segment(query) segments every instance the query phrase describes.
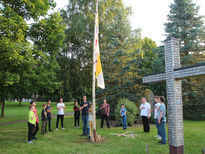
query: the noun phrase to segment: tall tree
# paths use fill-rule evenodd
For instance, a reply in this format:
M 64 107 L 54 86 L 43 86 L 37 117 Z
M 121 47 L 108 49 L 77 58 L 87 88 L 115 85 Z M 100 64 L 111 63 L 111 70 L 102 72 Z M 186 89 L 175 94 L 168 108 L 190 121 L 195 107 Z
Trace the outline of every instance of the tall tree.
M 182 64 L 186 65 L 192 63 L 194 63 L 193 52 L 197 54 L 197 51 L 199 54 L 201 47 L 203 41 L 201 36 L 204 34 L 203 16 L 199 16 L 199 6 L 198 6 L 191 0 L 175 0 L 173 1 L 175 2 L 170 5 L 170 12 L 168 16 L 168 21 L 165 25 L 165 30 L 169 35 L 169 36 L 177 38 L 180 40 L 180 51 L 182 59 Z M 189 53 L 192 52 L 192 54 Z
M 180 40 L 180 50 L 182 66 L 184 66 L 194 64 L 199 62 L 200 61 L 204 61 L 205 59 L 202 59 L 204 56 L 203 52 L 205 48 L 204 44 L 205 38 L 204 39 L 205 30 L 203 20 L 203 16 L 199 16 L 199 6 L 198 6 L 191 0 L 174 0 L 174 3 L 170 5 L 170 12 L 168 16 L 168 21 L 165 25 L 165 30 L 169 35 L 169 36 L 177 38 Z M 183 92 L 184 108 L 186 108 L 186 111 L 194 111 L 193 109 L 195 108 L 196 104 L 203 102 L 203 100 L 201 96 L 201 91 L 205 92 L 203 88 L 200 86 L 204 87 L 205 83 L 203 79 L 198 80 L 196 79 L 201 77 L 196 78 L 184 79 L 183 82 Z M 193 118 L 194 117 L 196 112 L 192 112 L 191 114 Z M 186 112 L 183 113 L 187 114 Z M 189 116 L 184 116 L 187 117 Z
M 61 84 L 61 82 L 57 81 L 57 74 L 56 74 L 59 70 L 60 69 L 59 65 L 57 61 L 57 56 L 63 44 L 64 36 L 64 25 L 62 24 L 62 20 L 59 14 L 60 13 L 53 13 L 48 16 L 48 17 L 41 20 L 35 23 L 33 23 L 30 29 L 28 34 L 29 38 L 34 44 L 33 43 L 34 53 L 34 57 L 37 62 L 36 67 L 33 69 L 36 71 L 34 80 L 33 81 L 34 86 L 35 84 L 35 88 L 33 88 L 33 92 L 38 93 L 38 95 L 42 96 L 46 93 L 53 93 Z
M 53 0 L 32 1 L 30 0 L 15 1 L 13 0 L 0 0 L 1 5 L 0 6 L 0 31 L 1 35 L 0 40 L 0 73 L 0 101 L 2 105 L 1 112 L 1 117 L 3 117 L 4 113 L 5 99 L 13 97 L 17 92 L 17 86 L 21 86 L 22 90 L 27 89 L 25 93 L 29 93 L 28 92 L 29 87 L 31 87 L 30 83 L 31 76 L 35 74 L 32 69 L 36 67 L 36 62 L 40 59 L 35 59 L 34 55 L 36 50 L 32 46 L 27 39 L 29 27 L 26 22 L 26 20 L 32 19 L 35 21 L 37 21 L 41 15 L 42 16 L 46 15 L 48 10 L 56 5 Z M 26 81 L 24 82 L 24 78 Z M 19 84 L 23 83 L 22 85 Z

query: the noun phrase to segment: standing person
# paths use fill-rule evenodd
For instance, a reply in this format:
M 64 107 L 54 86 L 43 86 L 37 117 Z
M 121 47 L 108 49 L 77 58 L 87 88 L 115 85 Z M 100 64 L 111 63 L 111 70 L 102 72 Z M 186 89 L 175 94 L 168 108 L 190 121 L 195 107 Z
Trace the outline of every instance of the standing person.
M 49 131 L 52 132 L 51 125 L 52 113 L 51 100 L 48 100 L 47 107 L 46 106 L 47 117 L 47 121 L 46 126 L 47 128 L 47 124 L 48 122 Z
M 39 122 L 40 124 L 39 119 L 37 114 L 36 101 L 33 101 L 29 104 L 33 106 L 34 106 L 34 110 L 33 111 L 35 115 L 36 119 L 36 125 L 35 125 L 32 139 L 35 140 L 37 140 L 36 135 L 39 129 Z
M 32 141 L 33 133 L 36 122 L 36 117 L 33 111 L 34 111 L 34 106 L 32 105 L 29 106 L 28 122 L 28 142 L 26 143 L 34 143 Z
M 93 108 L 91 104 L 88 110 L 89 114 L 88 122 L 89 120 L 89 130 L 90 128 L 89 134 L 89 138 L 92 138 L 93 140 Z
M 141 111 L 140 116 L 141 114 L 143 124 L 144 132 L 149 132 L 150 131 L 149 120 L 149 119 L 151 115 L 151 107 L 149 103 L 147 103 L 146 98 L 142 98 L 141 101 L 142 103 L 139 109 Z
M 160 103 L 160 97 L 159 96 L 155 96 L 154 101 L 155 99 L 154 112 L 154 118 L 157 130 L 157 136 L 154 137 L 158 137 L 156 138 L 161 139 L 161 137 L 159 131 L 158 117 L 158 111 L 161 104 Z
M 65 129 L 63 124 L 64 116 L 64 112 L 66 108 L 64 103 L 63 102 L 63 98 L 60 98 L 60 100 L 58 104 L 57 105 L 57 111 L 58 109 L 57 115 L 56 130 L 58 130 L 58 124 L 60 119 L 61 119 L 61 123 L 62 129 Z
M 82 136 L 84 136 L 89 135 L 89 131 L 88 116 L 88 110 L 90 106 L 90 104 L 91 103 L 87 102 L 87 97 L 85 96 L 83 96 L 83 101 L 80 105 L 80 106 L 79 110 L 82 111 L 82 115 L 83 127 L 83 132 Z
M 109 118 L 110 106 L 111 105 L 107 104 L 107 100 L 105 99 L 104 98 L 103 103 L 100 107 L 101 113 L 102 113 L 101 122 L 101 128 L 103 128 L 104 123 L 104 119 L 105 119 L 107 124 L 107 128 L 110 128 L 109 122 Z
M 80 128 L 79 125 L 80 113 L 78 105 L 78 104 L 77 100 L 74 105 L 74 109 L 73 107 L 74 111 L 74 126 L 76 129 L 77 125 L 76 123 L 78 123 L 78 128 Z
M 166 126 L 165 128 L 166 120 L 166 108 L 164 102 L 165 102 L 165 98 L 162 96 L 160 96 L 160 104 L 161 104 L 158 111 L 158 120 L 159 128 L 161 139 L 160 143 L 162 144 L 166 144 Z
M 43 107 L 41 114 L 42 126 L 41 130 L 41 134 L 44 135 L 46 132 L 47 134 L 46 128 L 47 118 L 46 105 L 44 104 L 42 105 Z
M 126 114 L 126 111 L 124 103 L 123 105 L 122 103 L 120 112 L 122 121 L 123 130 L 126 130 L 127 128 Z

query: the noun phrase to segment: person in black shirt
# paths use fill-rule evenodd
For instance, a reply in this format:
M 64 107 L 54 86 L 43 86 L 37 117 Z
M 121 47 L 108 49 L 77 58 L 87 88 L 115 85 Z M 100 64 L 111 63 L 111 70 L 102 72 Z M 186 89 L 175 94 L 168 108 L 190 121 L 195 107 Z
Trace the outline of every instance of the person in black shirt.
M 46 106 L 47 117 L 48 123 L 49 131 L 52 132 L 51 126 L 52 112 L 52 107 L 50 106 L 51 102 L 51 100 L 48 100 L 47 107 Z M 47 127 L 47 122 L 46 124 L 46 129 Z
M 90 104 L 91 103 L 87 102 L 87 100 L 86 96 L 83 96 L 83 101 L 80 105 L 80 106 L 79 110 L 82 111 L 82 115 L 83 127 L 83 136 L 89 135 L 89 131 L 88 116 L 88 110 L 90 106 Z
M 46 132 L 46 127 L 47 117 L 46 106 L 47 105 L 43 104 L 43 108 L 41 114 L 42 126 L 41 130 L 41 134 L 44 135 Z
M 75 102 L 74 106 L 73 110 L 74 108 L 74 113 L 75 125 L 74 125 L 76 129 L 76 124 L 78 121 L 78 129 L 79 127 L 79 126 L 80 112 L 78 106 L 78 102 Z

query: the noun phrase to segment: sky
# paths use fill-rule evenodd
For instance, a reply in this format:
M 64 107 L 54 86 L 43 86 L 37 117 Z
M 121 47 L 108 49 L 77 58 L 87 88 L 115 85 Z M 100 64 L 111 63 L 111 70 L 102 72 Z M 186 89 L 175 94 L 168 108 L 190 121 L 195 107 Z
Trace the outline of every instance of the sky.
M 169 12 L 169 5 L 175 0 L 123 0 L 125 5 L 131 7 L 133 13 L 131 17 L 130 16 L 130 21 L 132 28 L 132 29 L 141 28 L 142 30 L 142 37 L 148 37 L 156 41 L 157 45 L 161 45 L 162 43 L 165 39 L 166 38 L 164 28 L 164 24 L 167 20 L 167 16 Z M 205 16 L 205 0 L 193 0 L 200 8 L 199 14 Z M 68 2 L 68 0 L 55 0 L 57 4 L 56 10 L 60 8 L 63 8 Z

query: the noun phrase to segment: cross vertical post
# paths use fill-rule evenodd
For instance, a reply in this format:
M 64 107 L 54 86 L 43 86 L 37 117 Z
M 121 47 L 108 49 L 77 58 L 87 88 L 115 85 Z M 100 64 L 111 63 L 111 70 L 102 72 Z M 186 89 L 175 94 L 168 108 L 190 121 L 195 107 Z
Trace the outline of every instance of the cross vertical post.
M 183 120 L 183 110 L 182 97 L 181 80 L 176 80 L 175 78 L 175 74 L 174 70 L 181 67 L 180 61 L 179 44 L 179 40 L 175 38 L 171 38 L 165 41 L 165 59 L 166 63 L 165 67 L 166 81 L 167 89 L 166 87 L 167 93 L 167 108 L 168 116 L 167 114 L 168 120 L 168 138 L 170 154 L 183 154 L 184 152 L 184 141 Z

